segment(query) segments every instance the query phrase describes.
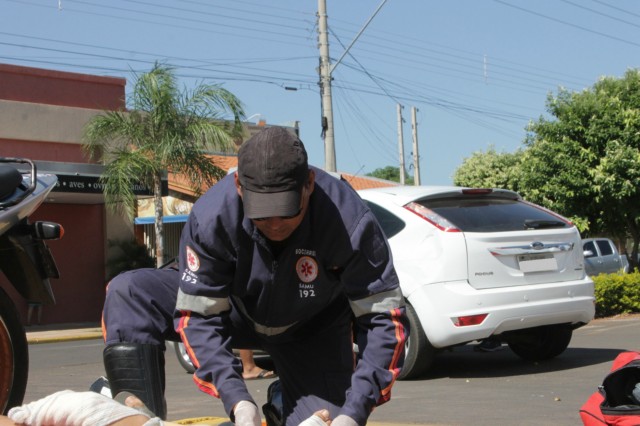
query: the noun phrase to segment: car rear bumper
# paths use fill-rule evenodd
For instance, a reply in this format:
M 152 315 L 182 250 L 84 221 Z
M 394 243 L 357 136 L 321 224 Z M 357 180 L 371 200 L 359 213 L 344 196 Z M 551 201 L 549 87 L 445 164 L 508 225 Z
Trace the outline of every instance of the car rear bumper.
M 593 282 L 588 277 L 584 280 L 477 290 L 465 282 L 436 283 L 423 286 L 407 297 L 416 312 L 431 344 L 437 348 L 442 348 L 481 339 L 508 331 L 561 323 L 586 324 L 595 317 L 595 302 Z M 488 314 L 483 322 L 477 325 L 459 326 L 454 325 L 456 318 L 482 314 Z

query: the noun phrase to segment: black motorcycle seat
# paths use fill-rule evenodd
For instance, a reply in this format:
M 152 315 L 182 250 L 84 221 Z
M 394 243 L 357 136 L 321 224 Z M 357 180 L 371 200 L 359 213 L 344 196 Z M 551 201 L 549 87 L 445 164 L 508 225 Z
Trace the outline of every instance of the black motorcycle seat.
M 22 182 L 22 175 L 16 168 L 9 166 L 0 165 L 0 201 L 12 195 Z

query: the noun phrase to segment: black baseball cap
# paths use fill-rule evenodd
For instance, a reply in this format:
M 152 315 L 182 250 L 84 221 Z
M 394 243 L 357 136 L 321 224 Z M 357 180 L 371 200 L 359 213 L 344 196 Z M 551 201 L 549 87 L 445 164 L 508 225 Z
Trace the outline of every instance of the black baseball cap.
M 304 146 L 301 140 L 291 132 L 281 127 L 270 127 L 259 132 L 242 144 L 238 153 L 238 176 L 242 190 L 245 215 L 251 219 L 271 217 L 284 217 L 296 215 L 300 211 L 302 189 L 309 176 L 308 157 Z

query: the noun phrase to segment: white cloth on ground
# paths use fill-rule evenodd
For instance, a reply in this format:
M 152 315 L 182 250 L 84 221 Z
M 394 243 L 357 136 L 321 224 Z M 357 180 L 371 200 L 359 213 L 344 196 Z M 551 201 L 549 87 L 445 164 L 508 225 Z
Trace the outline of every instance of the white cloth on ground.
M 137 410 L 123 405 L 103 395 L 93 392 L 77 392 L 69 390 L 62 390 L 46 397 L 21 406 L 11 408 L 8 413 L 8 417 L 15 422 L 30 426 L 108 426 L 114 422 L 130 416 L 143 415 Z

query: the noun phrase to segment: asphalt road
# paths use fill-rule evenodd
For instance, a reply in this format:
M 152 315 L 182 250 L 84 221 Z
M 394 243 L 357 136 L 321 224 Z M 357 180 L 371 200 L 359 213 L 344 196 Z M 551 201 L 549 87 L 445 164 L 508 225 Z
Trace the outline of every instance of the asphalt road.
M 393 389 L 391 401 L 375 410 L 370 419 L 371 423 L 397 423 L 431 425 L 581 425 L 578 409 L 602 381 L 617 354 L 626 350 L 640 350 L 640 315 L 626 318 L 596 320 L 575 332 L 571 345 L 560 357 L 543 363 L 526 362 L 515 356 L 508 348 L 492 353 L 475 352 L 469 345 L 439 354 L 432 369 L 426 376 L 417 380 L 397 382 Z M 30 401 L 62 389 L 87 390 L 90 384 L 103 373 L 101 352 L 103 348 L 101 340 L 83 340 L 30 345 L 30 377 L 25 400 Z M 169 419 L 181 419 L 205 416 L 226 417 L 221 403 L 197 390 L 190 376 L 180 367 L 173 352 L 167 351 L 167 393 Z M 265 403 L 267 387 L 272 380 L 248 381 L 249 390 L 259 404 Z M 268 367 L 268 359 L 258 357 L 258 361 Z

